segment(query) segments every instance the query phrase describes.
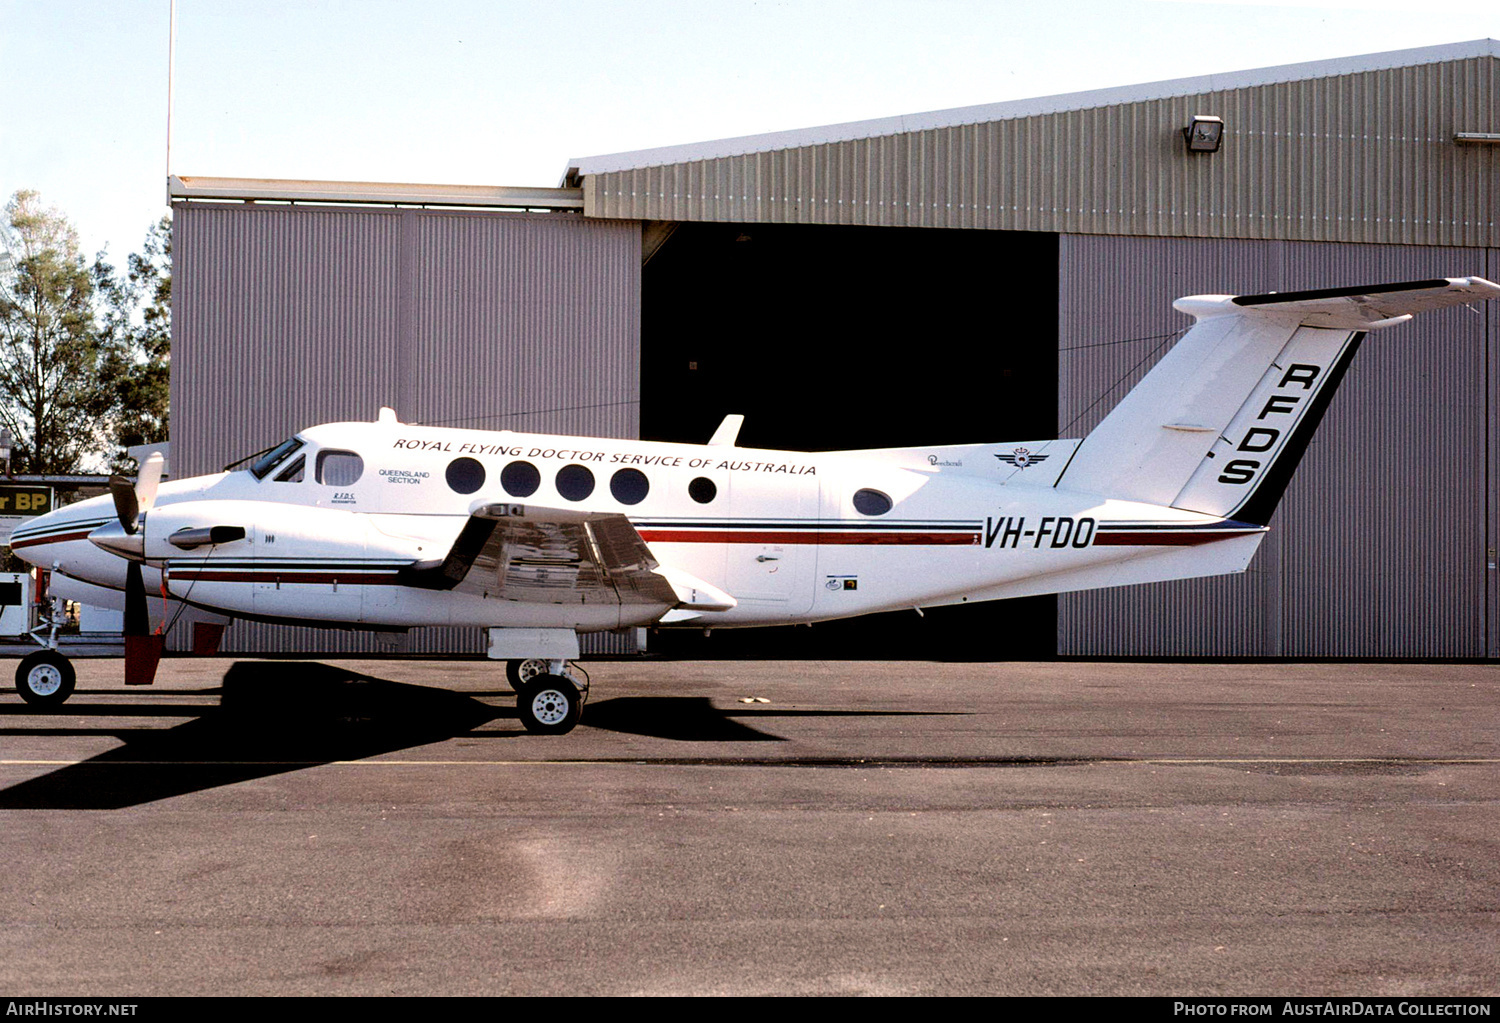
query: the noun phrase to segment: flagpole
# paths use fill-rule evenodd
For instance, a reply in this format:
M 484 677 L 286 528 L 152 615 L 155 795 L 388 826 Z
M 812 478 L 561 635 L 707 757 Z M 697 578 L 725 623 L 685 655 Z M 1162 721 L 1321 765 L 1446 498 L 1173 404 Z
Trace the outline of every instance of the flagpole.
M 176 0 L 169 0 L 170 7 L 169 28 L 169 50 L 167 88 L 166 160 L 167 186 L 167 203 L 170 208 L 171 201 L 171 157 L 174 90 L 176 18 Z

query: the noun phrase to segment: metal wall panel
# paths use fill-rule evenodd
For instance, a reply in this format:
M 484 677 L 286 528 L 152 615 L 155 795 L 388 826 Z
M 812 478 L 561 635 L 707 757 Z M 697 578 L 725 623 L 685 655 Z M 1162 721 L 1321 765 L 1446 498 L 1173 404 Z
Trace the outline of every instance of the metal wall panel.
M 1496 315 L 1459 308 L 1421 316 L 1408 325 L 1370 334 L 1338 392 L 1272 524 L 1272 532 L 1245 575 L 1063 596 L 1059 601 L 1059 653 L 1080 655 L 1199 656 L 1482 657 L 1494 646 L 1489 629 L 1495 582 L 1487 554 L 1495 536 L 1490 438 L 1495 428 L 1489 377 Z M 1164 334 L 1190 325 L 1190 319 L 1170 309 L 1172 299 L 1194 293 L 1247 293 L 1477 274 L 1491 267 L 1487 250 L 1069 236 L 1061 245 L 1060 419 L 1065 437 L 1086 433 L 1166 350 Z
M 1495 214 L 1500 156 L 1495 146 L 1454 145 L 1455 132 L 1500 132 L 1500 59 L 1479 57 L 1223 90 L 593 174 L 583 179 L 585 210 L 590 217 L 681 221 L 776 222 L 1028 230 L 1097 234 L 1340 241 L 1484 247 L 1500 245 Z M 1187 154 L 1181 132 L 1194 114 L 1216 114 L 1226 120 L 1226 142 L 1217 154 Z
M 1485 657 L 1500 658 L 1500 556 L 1500 504 L 1497 500 L 1497 486 L 1500 482 L 1500 408 L 1495 396 L 1500 383 L 1500 302 L 1487 302 L 1484 309 L 1486 321 L 1485 372 L 1483 391 L 1486 398 L 1485 522 L 1486 604 L 1484 616 Z M 1491 249 L 1486 252 L 1486 278 L 1493 282 L 1500 271 L 1500 251 Z
M 302 427 L 323 421 L 371 418 L 380 404 L 396 404 L 396 365 L 399 213 L 182 205 L 174 209 L 174 295 L 172 401 L 175 475 L 211 473 L 232 459 L 264 447 Z
M 637 224 L 589 221 L 574 215 L 181 203 L 174 208 L 173 455 L 177 476 L 207 473 L 318 422 L 373 419 L 380 405 L 390 405 L 408 422 L 624 437 L 638 436 L 640 228 Z M 404 637 L 239 622 L 226 634 L 226 651 L 482 653 L 483 633 L 476 629 L 420 629 Z M 633 638 L 606 636 L 589 641 L 591 652 L 634 650 Z

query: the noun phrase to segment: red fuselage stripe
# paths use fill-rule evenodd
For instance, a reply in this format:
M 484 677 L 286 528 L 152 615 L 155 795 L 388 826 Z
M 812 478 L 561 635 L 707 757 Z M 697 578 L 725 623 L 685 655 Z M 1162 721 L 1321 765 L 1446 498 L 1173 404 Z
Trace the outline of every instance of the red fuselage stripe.
M 1093 546 L 1194 546 L 1227 539 L 1260 534 L 1261 529 L 1238 531 L 1203 531 L 1165 532 L 1151 531 L 1129 532 L 1096 532 L 1093 541 Z
M 86 531 L 15 540 L 10 544 L 11 548 L 15 549 L 43 544 L 66 542 L 87 538 L 90 531 Z
M 861 531 L 857 532 L 681 530 L 642 528 L 639 535 L 647 542 L 816 545 L 878 544 L 891 545 L 976 545 L 981 541 L 979 532 L 951 533 L 898 532 Z

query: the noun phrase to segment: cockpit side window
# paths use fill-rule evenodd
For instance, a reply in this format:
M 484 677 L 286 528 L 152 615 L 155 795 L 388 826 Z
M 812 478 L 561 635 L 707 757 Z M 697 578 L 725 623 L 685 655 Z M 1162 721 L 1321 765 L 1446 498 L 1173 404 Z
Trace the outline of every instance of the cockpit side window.
M 363 471 L 363 458 L 353 451 L 325 450 L 318 453 L 316 474 L 318 482 L 329 486 L 342 487 L 350 486 L 359 480 Z
M 263 456 L 250 467 L 250 471 L 258 480 L 263 479 L 291 456 L 295 452 L 304 446 L 304 442 L 299 438 L 294 437 L 279 445 Z
M 298 455 L 290 464 L 275 477 L 276 482 L 302 482 L 304 478 L 305 456 Z

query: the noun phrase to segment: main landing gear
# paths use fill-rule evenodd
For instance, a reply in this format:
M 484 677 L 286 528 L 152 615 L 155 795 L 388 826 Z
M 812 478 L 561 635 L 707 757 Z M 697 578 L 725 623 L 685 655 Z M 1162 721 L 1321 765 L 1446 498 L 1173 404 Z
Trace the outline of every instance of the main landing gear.
M 534 734 L 561 735 L 571 731 L 579 722 L 588 690 L 586 677 L 581 687 L 571 675 L 573 668 L 562 660 L 527 659 L 508 661 L 506 676 L 517 693 L 517 713 L 527 731 Z

